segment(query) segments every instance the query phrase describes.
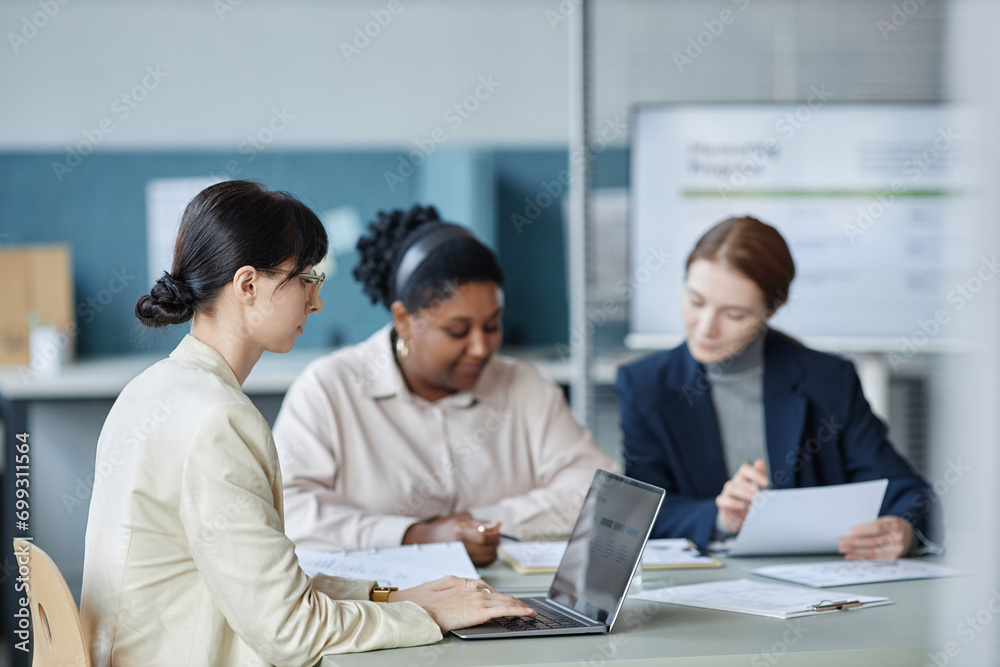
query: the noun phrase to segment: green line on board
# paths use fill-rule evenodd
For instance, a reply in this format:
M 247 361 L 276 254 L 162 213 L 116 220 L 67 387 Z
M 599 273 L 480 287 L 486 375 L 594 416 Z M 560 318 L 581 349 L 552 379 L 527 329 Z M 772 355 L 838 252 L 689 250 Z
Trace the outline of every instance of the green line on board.
M 688 198 L 749 197 L 824 198 L 832 197 L 869 198 L 880 196 L 903 198 L 919 198 L 956 196 L 962 193 L 957 190 L 936 189 L 914 190 L 902 190 L 894 193 L 890 188 L 880 190 L 806 190 L 782 189 L 768 190 L 764 189 L 756 190 L 730 190 L 725 192 L 714 189 L 686 189 L 682 191 L 682 196 Z

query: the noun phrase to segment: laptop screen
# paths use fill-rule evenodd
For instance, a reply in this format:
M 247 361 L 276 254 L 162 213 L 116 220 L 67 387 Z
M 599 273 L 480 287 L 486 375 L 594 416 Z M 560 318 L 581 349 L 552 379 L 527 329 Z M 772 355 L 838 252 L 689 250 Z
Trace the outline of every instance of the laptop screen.
M 663 489 L 599 469 L 585 499 L 549 593 L 549 598 L 584 615 L 611 625 L 633 575 L 657 513 L 664 493 Z

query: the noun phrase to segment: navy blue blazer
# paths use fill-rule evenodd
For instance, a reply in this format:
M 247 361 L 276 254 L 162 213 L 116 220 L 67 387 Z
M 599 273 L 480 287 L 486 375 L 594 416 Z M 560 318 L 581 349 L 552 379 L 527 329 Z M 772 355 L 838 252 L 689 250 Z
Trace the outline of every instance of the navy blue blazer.
M 852 363 L 839 357 L 809 349 L 781 333 L 769 329 L 765 339 L 763 392 L 766 438 L 772 488 L 810 487 L 888 478 L 889 482 L 880 514 L 900 516 L 932 542 L 940 541 L 936 496 L 932 490 L 894 450 L 887 438 L 887 426 L 871 412 Z M 686 537 L 703 549 L 709 543 L 718 510 L 714 501 L 728 479 L 718 423 L 704 366 L 692 358 L 686 343 L 674 349 L 654 354 L 619 369 L 616 387 L 624 437 L 626 475 L 664 488 L 667 493 L 653 530 L 652 537 Z

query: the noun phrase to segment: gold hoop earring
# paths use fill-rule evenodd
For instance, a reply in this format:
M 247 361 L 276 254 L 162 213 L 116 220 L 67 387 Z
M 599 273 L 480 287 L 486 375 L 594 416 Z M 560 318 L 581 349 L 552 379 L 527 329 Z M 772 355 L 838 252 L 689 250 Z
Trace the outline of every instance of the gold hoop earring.
M 397 357 L 400 361 L 408 357 L 410 351 L 407 343 L 402 337 L 398 337 L 395 343 L 395 349 Z

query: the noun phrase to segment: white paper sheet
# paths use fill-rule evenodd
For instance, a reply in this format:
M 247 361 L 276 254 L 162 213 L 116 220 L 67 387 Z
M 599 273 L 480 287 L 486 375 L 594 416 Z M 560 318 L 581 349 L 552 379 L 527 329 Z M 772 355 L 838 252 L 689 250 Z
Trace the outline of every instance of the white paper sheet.
M 861 608 L 893 603 L 889 598 L 860 595 L 838 591 L 834 597 L 827 591 L 788 585 L 763 583 L 741 579 L 663 588 L 642 592 L 632 596 L 636 599 L 717 610 L 751 614 L 784 619 L 840 611 L 836 610 L 823 611 L 813 609 L 814 606 L 851 601 L 861 603 Z
M 754 574 L 814 587 L 833 587 L 846 585 L 903 580 L 959 576 L 966 574 L 961 571 L 922 561 L 907 559 L 892 562 L 880 561 L 838 561 L 768 566 L 753 570 Z
M 866 482 L 795 489 L 765 490 L 758 492 L 740 532 L 730 545 L 728 556 L 775 555 L 789 555 L 838 553 L 838 542 L 853 526 L 876 520 L 889 481 L 882 479 Z
M 478 579 L 479 575 L 461 542 L 440 543 L 327 552 L 303 550 L 296 550 L 300 566 L 310 577 L 320 573 L 332 576 L 377 581 L 380 585 L 407 588 L 429 582 L 447 575 Z

